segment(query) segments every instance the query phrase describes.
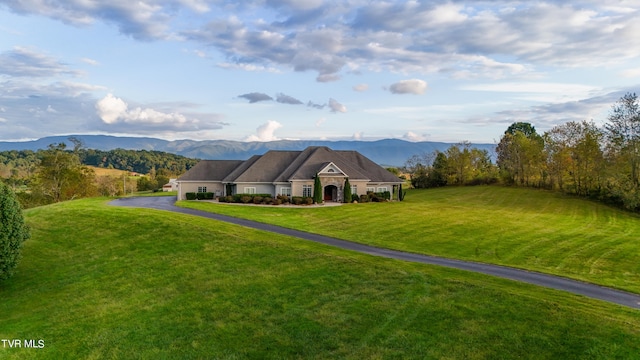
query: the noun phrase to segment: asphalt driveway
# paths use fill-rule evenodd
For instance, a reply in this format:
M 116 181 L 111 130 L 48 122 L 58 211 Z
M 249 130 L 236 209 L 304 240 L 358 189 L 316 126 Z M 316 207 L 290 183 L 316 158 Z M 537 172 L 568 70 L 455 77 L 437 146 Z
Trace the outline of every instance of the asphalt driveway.
M 109 203 L 112 205 L 155 209 L 170 211 L 222 221 L 256 229 L 299 238 L 345 249 L 377 256 L 401 260 L 442 266 L 480 273 L 564 291 L 621 305 L 633 308 L 640 309 L 640 295 L 557 276 L 496 265 L 457 260 L 380 248 L 324 236 L 263 223 L 195 210 L 182 208 L 175 206 L 175 197 L 136 197 L 116 199 Z

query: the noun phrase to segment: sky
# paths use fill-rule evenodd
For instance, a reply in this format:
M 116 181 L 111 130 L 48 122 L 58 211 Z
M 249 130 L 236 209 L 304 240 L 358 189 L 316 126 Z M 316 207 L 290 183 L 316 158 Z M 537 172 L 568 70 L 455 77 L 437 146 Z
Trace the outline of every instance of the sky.
M 392 138 L 414 141 L 496 143 L 511 122 L 532 123 L 540 133 L 570 121 L 592 120 L 604 124 L 614 102 L 626 93 L 638 91 L 640 82 L 640 0 L 528 1 L 499 1 L 256 0 L 236 1 L 214 0 L 0 0 L 0 141 L 30 140 L 52 135 L 93 134 L 203 140 L 267 141 L 289 139 L 338 140 L 373 140 Z

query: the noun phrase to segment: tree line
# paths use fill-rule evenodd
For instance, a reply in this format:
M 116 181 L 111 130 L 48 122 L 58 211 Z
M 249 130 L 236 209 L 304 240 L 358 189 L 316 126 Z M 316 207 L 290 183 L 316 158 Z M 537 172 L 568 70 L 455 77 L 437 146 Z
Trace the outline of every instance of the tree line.
M 603 126 L 599 127 L 592 121 L 572 121 L 557 126 L 540 135 L 531 123 L 517 122 L 510 125 L 501 137 L 496 149 L 496 164 L 492 163 L 490 153 L 472 148 L 468 143 L 455 144 L 445 151 L 412 156 L 406 163 L 404 170 L 408 173 L 413 187 L 422 188 L 450 185 L 467 185 L 497 183 L 508 185 L 550 189 L 599 200 L 634 211 L 640 211 L 640 105 L 636 93 L 627 93 L 614 104 Z
M 156 190 L 168 182 L 170 177 L 176 177 L 195 165 L 198 160 L 156 151 L 118 149 L 109 151 L 104 151 L 82 148 L 82 144 L 77 139 L 70 139 L 74 144 L 74 149 L 67 149 L 66 144 L 51 144 L 47 149 L 35 151 L 8 151 L 0 152 L 0 180 L 14 189 L 23 207 L 27 208 L 71 199 L 101 195 L 106 196 L 114 196 L 135 191 Z M 126 171 L 121 175 L 97 175 L 92 166 Z M 144 176 L 129 176 L 130 173 L 147 174 Z

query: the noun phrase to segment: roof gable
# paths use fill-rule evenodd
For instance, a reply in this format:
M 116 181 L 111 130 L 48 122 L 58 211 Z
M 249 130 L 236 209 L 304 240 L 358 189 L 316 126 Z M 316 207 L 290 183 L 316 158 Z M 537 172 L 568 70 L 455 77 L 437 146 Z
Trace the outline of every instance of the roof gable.
M 346 160 L 341 157 L 340 154 L 326 147 L 309 147 L 302 152 L 295 162 L 290 165 L 281 178 L 285 181 L 298 180 L 305 180 L 312 179 L 325 166 L 332 163 L 338 169 L 347 177 L 354 179 L 369 180 L 360 170 L 353 166 Z
M 322 164 L 321 167 L 317 173 L 321 175 L 336 176 L 347 176 L 341 169 L 332 162 Z

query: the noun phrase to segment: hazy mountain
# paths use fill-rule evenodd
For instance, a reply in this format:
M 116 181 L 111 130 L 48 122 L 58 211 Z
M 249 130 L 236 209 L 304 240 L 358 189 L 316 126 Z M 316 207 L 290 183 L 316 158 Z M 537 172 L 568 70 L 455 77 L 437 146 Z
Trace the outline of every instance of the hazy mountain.
M 74 146 L 68 139 L 73 136 L 81 140 L 86 148 L 104 150 L 110 150 L 118 148 L 137 150 L 157 150 L 181 155 L 193 158 L 229 160 L 243 160 L 257 154 L 263 154 L 269 150 L 302 150 L 309 146 L 327 146 L 335 150 L 356 150 L 377 163 L 384 165 L 403 165 L 409 157 L 416 154 L 429 153 L 435 150 L 445 151 L 453 143 L 431 142 L 410 142 L 397 139 L 387 139 L 375 141 L 326 141 L 304 140 L 285 140 L 266 142 L 245 142 L 221 140 L 207 140 L 203 141 L 187 140 L 180 140 L 170 141 L 153 138 L 123 137 L 100 135 L 71 135 L 47 137 L 32 141 L 18 142 L 0 142 L 0 151 L 13 150 L 31 150 L 46 149 L 49 145 L 64 142 L 70 147 Z M 495 144 L 473 144 L 474 147 L 488 150 L 491 155 L 495 157 Z

